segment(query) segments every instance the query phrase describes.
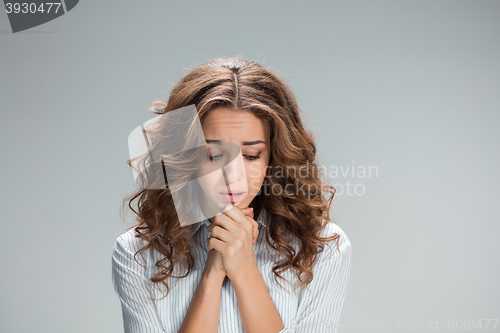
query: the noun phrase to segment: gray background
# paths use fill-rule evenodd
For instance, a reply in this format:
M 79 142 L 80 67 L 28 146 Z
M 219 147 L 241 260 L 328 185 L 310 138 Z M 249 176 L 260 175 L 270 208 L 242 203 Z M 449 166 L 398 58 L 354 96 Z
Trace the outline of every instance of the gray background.
M 21 33 L 11 34 L 6 13 L 0 11 L 1 208 L 2 238 L 1 243 L 0 332 L 121 332 L 123 328 L 120 304 L 111 283 L 111 252 L 115 239 L 127 229 L 119 214 L 121 199 L 132 190 L 133 178 L 126 161 L 128 157 L 127 134 L 151 116 L 147 106 L 156 99 L 166 98 L 171 87 L 191 66 L 216 57 L 244 56 L 280 71 L 296 93 L 306 123 L 317 134 L 321 163 L 328 167 L 377 166 L 378 178 L 341 177 L 332 179 L 332 184 L 363 184 L 364 195 L 336 195 L 334 218 L 353 243 L 352 273 L 341 321 L 352 325 L 340 331 L 372 331 L 390 322 L 394 331 L 411 331 L 395 325 L 421 322 L 425 331 L 429 322 L 438 323 L 438 331 L 447 332 L 445 319 L 483 321 L 483 332 L 486 318 L 500 318 L 498 218 L 500 94 L 500 1 L 344 1 L 302 2 L 290 1 L 206 2 L 114 1 L 83 1 L 63 17 Z

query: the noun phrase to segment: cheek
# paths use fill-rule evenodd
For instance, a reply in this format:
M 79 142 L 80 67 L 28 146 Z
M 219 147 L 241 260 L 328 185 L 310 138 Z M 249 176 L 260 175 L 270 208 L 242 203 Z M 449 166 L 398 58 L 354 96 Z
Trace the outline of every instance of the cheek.
M 205 179 L 203 178 L 199 178 L 197 179 L 200 186 L 203 191 L 206 191 L 208 187 L 208 185 Z
M 208 193 L 215 188 L 216 188 L 216 184 L 218 184 L 218 179 L 215 174 L 208 174 L 210 175 L 205 175 L 198 178 L 197 179 L 200 186 L 206 193 Z
M 266 172 L 266 164 L 259 162 L 250 162 L 247 166 L 246 170 L 247 176 L 248 186 L 258 190 L 261 186 L 264 180 Z

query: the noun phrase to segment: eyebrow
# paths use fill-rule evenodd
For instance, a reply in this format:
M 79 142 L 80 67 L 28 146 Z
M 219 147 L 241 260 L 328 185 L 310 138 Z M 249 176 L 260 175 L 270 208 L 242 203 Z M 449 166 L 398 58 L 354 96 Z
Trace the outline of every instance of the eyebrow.
M 255 145 L 260 143 L 264 143 L 265 145 L 265 142 L 261 140 L 256 140 L 254 141 L 246 141 L 242 142 L 242 145 L 245 146 Z M 206 140 L 207 143 L 221 143 L 221 140 Z

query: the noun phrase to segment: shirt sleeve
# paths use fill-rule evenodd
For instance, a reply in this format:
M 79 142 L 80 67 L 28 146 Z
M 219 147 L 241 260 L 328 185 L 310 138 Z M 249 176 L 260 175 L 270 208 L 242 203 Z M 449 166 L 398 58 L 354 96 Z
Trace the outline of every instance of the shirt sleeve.
M 324 251 L 320 255 L 318 260 L 313 267 L 313 279 L 309 285 L 309 289 L 303 289 L 299 296 L 299 301 L 297 317 L 282 330 L 278 333 L 327 332 L 332 332 L 337 333 L 340 325 L 341 314 L 349 280 L 351 263 L 351 244 L 345 233 L 336 225 L 332 223 L 333 231 L 339 234 L 339 244 L 340 253 L 337 247 L 337 240 L 331 242 L 325 245 Z
M 125 233 L 117 239 L 114 246 L 112 254 L 112 278 L 114 289 L 120 299 L 122 309 L 124 329 L 124 333 L 166 333 L 158 319 L 156 307 L 153 301 L 148 298 L 154 298 L 150 292 L 149 282 L 145 277 L 145 273 L 146 269 L 138 264 L 134 258 L 134 252 L 124 238 Z M 136 257 L 138 261 L 141 257 L 141 252 Z

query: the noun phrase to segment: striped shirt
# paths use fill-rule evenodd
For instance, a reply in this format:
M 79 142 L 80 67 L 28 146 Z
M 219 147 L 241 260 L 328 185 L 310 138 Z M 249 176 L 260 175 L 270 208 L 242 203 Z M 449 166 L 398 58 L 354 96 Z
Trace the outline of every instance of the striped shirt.
M 134 227 L 118 237 L 112 250 L 112 283 L 121 303 L 125 333 L 171 333 L 178 332 L 201 277 L 208 253 L 206 240 L 210 235 L 205 227 L 211 224 L 203 214 L 201 219 L 190 227 L 193 232 L 191 236 L 195 266 L 187 277 L 179 279 L 171 278 L 166 281 L 171 289 L 168 295 L 161 299 L 166 293 L 165 287 L 159 292 L 158 287 L 152 290 L 153 283 L 148 279 L 159 270 L 153 271 L 156 262 L 163 257 L 158 251 L 151 249 L 139 253 L 136 258 L 146 269 L 138 264 L 134 259 L 134 254 L 146 243 L 141 239 L 134 236 Z M 339 252 L 334 241 L 326 244 L 313 267 L 313 279 L 307 287 L 300 292 L 300 287 L 294 291 L 293 287 L 285 281 L 277 278 L 281 286 L 275 281 L 272 267 L 279 258 L 268 246 L 264 238 L 265 218 L 265 209 L 258 216 L 259 233 L 254 249 L 256 263 L 285 328 L 278 333 L 321 332 L 337 332 L 340 325 L 341 314 L 350 274 L 350 265 L 351 245 L 348 238 L 338 225 L 329 222 L 321 236 L 330 236 L 335 233 L 339 234 Z M 234 288 L 230 280 L 226 276 L 222 286 L 218 332 L 229 333 L 244 333 Z M 293 285 L 297 280 L 295 274 L 288 270 L 280 274 Z M 175 277 L 185 273 L 174 269 Z M 294 237 L 293 247 L 298 250 L 297 242 Z

